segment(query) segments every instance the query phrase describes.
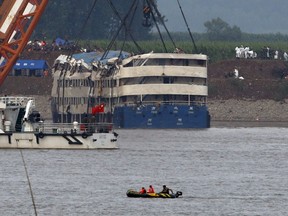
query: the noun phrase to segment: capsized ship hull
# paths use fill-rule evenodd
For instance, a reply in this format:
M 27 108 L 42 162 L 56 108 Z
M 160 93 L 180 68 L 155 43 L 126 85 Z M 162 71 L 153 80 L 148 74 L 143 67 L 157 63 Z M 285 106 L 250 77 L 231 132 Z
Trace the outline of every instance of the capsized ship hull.
M 207 106 L 185 105 L 163 105 L 159 106 L 149 105 L 139 107 L 133 106 L 119 106 L 115 107 L 114 112 L 113 118 L 114 122 L 114 126 L 120 128 L 150 128 L 161 129 L 165 128 L 169 129 L 178 128 L 210 128 L 210 116 L 207 110 Z
M 207 108 L 208 86 L 207 66 L 208 56 L 201 54 L 169 53 L 153 53 L 153 52 L 137 55 L 126 55 L 120 58 L 115 55 L 119 52 L 111 51 L 108 59 L 102 60 L 97 57 L 96 53 L 86 54 L 88 57 L 94 56 L 94 59 L 85 59 L 82 53 L 81 58 L 77 55 L 72 56 L 76 59 L 69 60 L 64 56 L 60 56 L 55 62 L 53 74 L 54 79 L 52 93 L 52 110 L 54 123 L 61 119 L 61 122 L 70 122 L 77 121 L 81 123 L 83 118 L 86 114 L 90 115 L 94 107 L 102 103 L 105 104 L 105 109 L 96 115 L 95 118 L 103 118 L 114 123 L 117 128 L 172 128 L 176 129 L 181 128 L 210 128 L 210 116 Z M 65 64 L 69 64 L 69 70 L 65 73 L 61 73 Z

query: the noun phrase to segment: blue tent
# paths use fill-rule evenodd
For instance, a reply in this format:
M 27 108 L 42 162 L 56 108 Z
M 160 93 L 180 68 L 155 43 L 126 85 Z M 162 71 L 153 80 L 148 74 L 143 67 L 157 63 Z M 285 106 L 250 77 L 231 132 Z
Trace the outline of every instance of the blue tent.
M 56 38 L 55 40 L 55 44 L 58 46 L 65 45 L 67 43 L 66 40 L 65 40 L 61 38 Z
M 44 70 L 48 68 L 48 65 L 46 61 L 44 60 L 18 60 L 14 66 L 13 69 L 16 70 L 26 69 L 33 70 Z
M 14 66 L 13 65 L 13 69 L 10 74 L 10 75 L 15 76 L 38 76 L 36 77 L 46 76 L 46 73 L 44 73 L 49 67 L 46 61 L 44 60 L 18 60 Z

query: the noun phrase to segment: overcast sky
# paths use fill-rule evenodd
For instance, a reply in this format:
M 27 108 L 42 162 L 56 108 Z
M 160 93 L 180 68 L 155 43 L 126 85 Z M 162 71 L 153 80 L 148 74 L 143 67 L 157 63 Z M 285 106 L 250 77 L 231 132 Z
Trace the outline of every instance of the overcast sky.
M 219 17 L 230 25 L 231 27 L 235 25 L 239 27 L 242 32 L 253 33 L 278 33 L 278 32 L 286 34 L 288 33 L 288 0 L 179 0 L 191 31 L 201 33 L 205 31 L 204 22 L 209 21 L 215 18 Z M 158 0 L 158 8 L 162 15 L 165 15 L 168 20 L 167 26 L 170 31 L 186 31 L 187 29 L 177 2 L 177 0 Z

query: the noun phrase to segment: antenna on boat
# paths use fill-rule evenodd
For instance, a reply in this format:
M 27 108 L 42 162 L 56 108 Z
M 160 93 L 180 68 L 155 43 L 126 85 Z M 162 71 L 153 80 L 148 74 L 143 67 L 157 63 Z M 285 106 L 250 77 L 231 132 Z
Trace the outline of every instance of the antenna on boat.
M 189 33 L 191 39 L 194 46 L 194 48 L 197 54 L 198 52 L 198 50 L 193 37 L 189 27 L 185 16 L 181 6 L 179 0 L 177 0 L 178 4 L 182 14 L 184 20 Z
M 20 151 L 24 167 L 26 176 L 28 183 L 30 192 L 33 205 L 35 216 L 37 216 L 37 211 L 35 202 L 32 188 L 28 173 L 28 172 L 25 160 L 21 149 L 20 150 Z

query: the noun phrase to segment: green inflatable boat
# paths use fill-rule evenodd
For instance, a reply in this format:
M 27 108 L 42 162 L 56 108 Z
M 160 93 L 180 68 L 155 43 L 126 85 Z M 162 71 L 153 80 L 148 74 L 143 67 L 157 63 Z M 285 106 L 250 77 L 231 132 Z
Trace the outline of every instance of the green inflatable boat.
M 181 196 L 182 196 L 182 192 L 180 191 L 178 191 L 174 194 L 158 193 L 150 193 L 140 194 L 139 192 L 132 189 L 129 189 L 126 193 L 128 197 L 139 198 L 177 198 Z

